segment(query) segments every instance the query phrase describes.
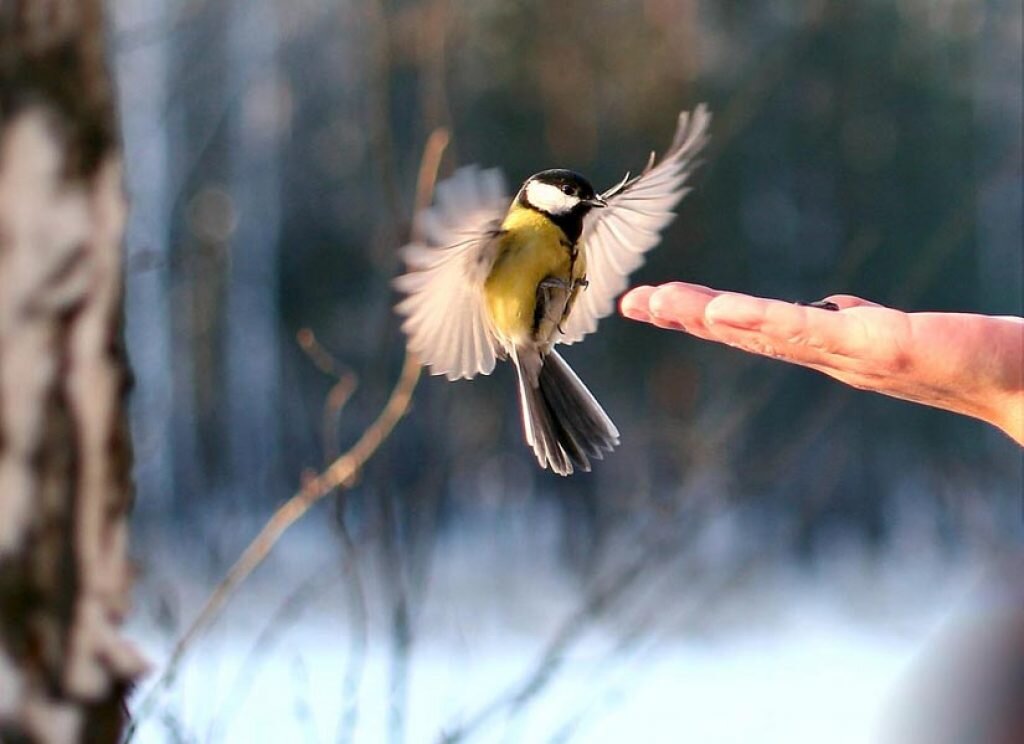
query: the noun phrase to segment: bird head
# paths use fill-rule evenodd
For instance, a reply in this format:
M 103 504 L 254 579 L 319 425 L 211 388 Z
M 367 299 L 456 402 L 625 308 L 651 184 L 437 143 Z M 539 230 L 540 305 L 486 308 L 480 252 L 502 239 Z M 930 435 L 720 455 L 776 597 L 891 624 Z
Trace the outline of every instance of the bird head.
M 555 217 L 573 214 L 582 215 L 591 209 L 607 206 L 607 202 L 596 193 L 592 185 L 582 176 L 572 171 L 563 169 L 554 169 L 540 172 L 527 179 L 520 191 L 519 200 L 525 205 Z

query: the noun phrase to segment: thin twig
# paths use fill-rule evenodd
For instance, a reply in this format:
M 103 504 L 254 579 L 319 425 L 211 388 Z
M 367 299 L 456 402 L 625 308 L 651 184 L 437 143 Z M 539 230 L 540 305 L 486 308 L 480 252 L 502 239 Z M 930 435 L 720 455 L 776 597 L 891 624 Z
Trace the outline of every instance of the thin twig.
M 322 454 L 325 464 L 332 462 L 340 454 L 339 431 L 340 416 L 345 406 L 358 387 L 358 379 L 354 372 L 334 357 L 318 340 L 311 328 L 301 328 L 296 335 L 296 340 L 299 346 L 318 370 L 336 379 L 324 400 L 321 421 Z
M 130 741 L 137 729 L 138 723 L 146 718 L 158 695 L 174 681 L 181 662 L 195 640 L 219 615 L 224 605 L 236 589 L 264 560 L 288 528 L 334 488 L 351 486 L 363 466 L 384 442 L 398 422 L 407 412 L 421 372 L 420 364 L 413 355 L 407 353 L 401 374 L 385 406 L 377 418 L 349 451 L 339 457 L 324 471 L 304 483 L 303 488 L 277 510 L 210 595 L 199 614 L 175 646 L 165 669 L 139 706 L 139 711 L 126 733 L 125 740 Z
M 402 558 L 407 545 L 402 539 L 397 499 L 393 493 L 385 493 L 381 503 L 385 517 L 384 542 L 386 570 L 393 582 L 394 597 L 391 612 L 391 641 L 389 671 L 390 703 L 388 721 L 388 733 L 390 744 L 400 744 L 404 741 L 408 688 L 409 662 L 413 640 L 412 615 L 409 581 L 405 568 L 409 561 Z M 422 239 L 422 224 L 419 218 L 432 199 L 438 171 L 449 137 L 447 129 L 434 129 L 426 143 L 417 178 L 416 201 L 409 237 L 414 241 Z
M 341 414 L 345 406 L 358 386 L 357 379 L 354 374 L 347 374 L 336 382 L 329 391 L 324 403 L 321 424 L 321 431 L 324 461 L 331 462 L 340 454 L 339 430 Z
M 748 578 L 758 565 L 758 555 L 752 554 L 733 566 L 723 575 L 711 577 L 715 581 L 709 586 L 699 584 L 702 572 L 698 561 L 693 561 L 693 554 L 688 552 L 682 558 L 688 562 L 689 573 L 684 577 L 686 586 L 696 585 L 697 591 L 689 594 L 682 606 L 654 606 L 651 611 L 624 631 L 599 665 L 606 668 L 616 665 L 620 671 L 618 680 L 613 680 L 603 692 L 596 695 L 566 719 L 549 740 L 548 744 L 567 744 L 585 724 L 593 725 L 595 719 L 606 713 L 612 701 L 625 698 L 633 693 L 637 685 L 636 679 L 624 679 L 621 670 L 628 663 L 650 654 L 662 647 L 665 641 L 681 623 L 686 623 L 696 618 L 715 602 L 733 593 L 738 583 Z M 596 674 L 588 678 L 591 688 L 597 685 Z M 667 587 L 660 596 L 672 596 L 671 588 Z M 670 569 L 674 562 L 669 562 L 665 568 Z
M 176 644 L 163 672 L 143 699 L 125 732 L 124 742 L 131 741 L 141 721 L 147 718 L 159 695 L 173 683 L 182 660 L 195 640 L 219 615 L 224 605 L 238 587 L 265 559 L 287 529 L 299 519 L 315 504 L 336 488 L 350 486 L 363 466 L 374 454 L 408 410 L 414 390 L 421 374 L 420 364 L 411 353 L 407 352 L 400 377 L 381 413 L 350 450 L 337 458 L 322 473 L 304 480 L 302 488 L 275 512 L 210 595 L 197 617 Z M 417 213 L 431 201 L 440 162 L 449 140 L 447 130 L 437 129 L 430 136 L 425 147 L 417 182 Z M 339 367 L 330 354 L 319 345 L 311 330 L 305 329 L 298 334 L 299 344 L 322 370 L 337 372 Z M 414 218 L 413 235 L 418 235 L 417 224 Z
M 450 141 L 450 133 L 446 128 L 440 127 L 432 131 L 424 147 L 424 151 L 418 173 L 414 215 L 412 221 L 411 236 L 413 240 L 422 239 L 422 228 L 420 216 L 433 199 L 434 189 L 439 171 L 442 158 Z
M 296 332 L 296 341 L 300 348 L 307 356 L 317 369 L 326 375 L 339 379 L 349 375 L 354 374 L 348 366 L 341 362 L 327 349 L 320 343 L 312 329 L 305 327 Z
M 225 730 L 234 714 L 244 701 L 256 676 L 261 659 L 270 651 L 280 638 L 296 621 L 323 589 L 323 584 L 328 567 L 320 566 L 287 594 L 269 620 L 257 636 L 235 676 L 230 692 L 222 705 L 220 714 L 213 719 L 206 741 L 221 741 Z
M 393 493 L 386 493 L 382 501 L 386 525 L 385 529 L 384 556 L 386 569 L 392 581 L 395 594 L 390 619 L 389 692 L 388 741 L 392 744 L 403 744 L 405 732 L 406 709 L 408 701 L 408 681 L 409 659 L 412 642 L 408 591 L 401 553 L 403 548 L 394 502 L 396 498 Z
M 670 549 L 670 540 L 658 539 L 648 546 L 637 556 L 604 580 L 595 584 L 575 611 L 564 621 L 545 647 L 527 674 L 513 687 L 484 706 L 462 723 L 443 732 L 439 738 L 439 744 L 454 744 L 465 740 L 503 711 L 513 714 L 522 709 L 543 691 L 565 664 L 568 652 L 583 636 L 595 620 L 606 613 L 635 583 L 653 565 L 657 565 Z
M 342 684 L 343 690 L 343 708 L 338 737 L 339 744 L 348 744 L 354 740 L 359 716 L 359 695 L 365 662 L 369 622 L 366 599 L 361 577 L 358 552 L 345 524 L 342 504 L 338 504 L 338 529 L 343 548 L 349 560 L 349 570 L 345 573 L 346 587 L 349 593 L 351 612 L 355 617 L 352 626 L 348 659 Z
M 382 0 L 369 0 L 363 7 L 368 35 L 369 56 L 367 74 L 372 82 L 368 87 L 369 107 L 368 118 L 370 146 L 374 155 L 374 160 L 379 168 L 385 203 L 390 213 L 392 229 L 401 224 L 403 218 L 399 188 L 391 118 L 392 111 L 390 106 L 392 61 L 388 43 L 390 32 L 387 10 Z M 402 234 L 391 231 L 392 236 Z

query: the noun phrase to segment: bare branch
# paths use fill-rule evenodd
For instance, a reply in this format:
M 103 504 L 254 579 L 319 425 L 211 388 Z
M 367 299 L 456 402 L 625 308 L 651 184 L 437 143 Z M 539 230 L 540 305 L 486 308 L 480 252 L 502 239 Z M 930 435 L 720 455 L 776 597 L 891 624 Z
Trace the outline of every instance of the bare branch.
M 323 590 L 325 579 L 329 572 L 329 566 L 320 565 L 288 593 L 257 636 L 235 676 L 221 714 L 212 721 L 207 741 L 221 741 L 229 723 L 247 694 L 256 676 L 260 661 L 273 647 L 277 641 L 301 615 Z
M 140 705 L 136 717 L 126 735 L 126 740 L 131 740 L 139 722 L 149 714 L 159 694 L 173 683 L 180 665 L 195 640 L 219 615 L 223 607 L 236 590 L 266 558 L 285 532 L 315 504 L 335 488 L 351 486 L 365 463 L 373 456 L 408 410 L 421 370 L 419 363 L 411 354 L 407 354 L 400 377 L 381 413 L 350 450 L 339 457 L 324 471 L 307 481 L 301 489 L 276 511 L 211 594 L 196 618 L 176 644 L 164 670 Z
M 353 741 L 358 721 L 359 709 L 358 695 L 362 680 L 369 622 L 366 600 L 360 573 L 358 552 L 344 522 L 342 512 L 339 511 L 338 528 L 343 547 L 349 560 L 349 565 L 345 575 L 351 608 L 355 618 L 351 634 L 348 660 L 343 680 L 343 709 L 339 729 L 338 741 L 342 744 Z
M 338 441 L 338 427 L 341 413 L 358 386 L 358 380 L 355 374 L 345 365 L 341 363 L 319 342 L 311 329 L 303 328 L 295 336 L 300 347 L 320 371 L 337 379 L 324 400 L 321 422 L 321 433 L 324 462 L 332 462 L 340 454 L 340 445 Z
M 163 671 L 141 702 L 124 738 L 126 742 L 132 739 L 140 722 L 149 715 L 159 695 L 172 684 L 182 661 L 196 639 L 218 616 L 234 592 L 266 558 L 285 532 L 314 505 L 337 488 L 350 487 L 365 464 L 380 447 L 407 412 L 421 373 L 420 364 L 411 353 L 407 353 L 400 376 L 380 414 L 350 450 L 338 457 L 322 473 L 304 480 L 302 488 L 275 512 L 210 595 L 195 619 L 176 644 Z M 428 204 L 432 196 L 438 168 L 449 139 L 446 130 L 440 129 L 432 133 L 425 146 L 417 186 L 417 209 Z M 298 333 L 299 344 L 322 369 L 336 371 L 339 367 L 330 355 L 317 342 L 311 330 L 304 329 Z M 348 539 L 346 544 L 350 557 L 355 556 L 353 543 Z M 339 394 L 341 408 L 348 396 Z

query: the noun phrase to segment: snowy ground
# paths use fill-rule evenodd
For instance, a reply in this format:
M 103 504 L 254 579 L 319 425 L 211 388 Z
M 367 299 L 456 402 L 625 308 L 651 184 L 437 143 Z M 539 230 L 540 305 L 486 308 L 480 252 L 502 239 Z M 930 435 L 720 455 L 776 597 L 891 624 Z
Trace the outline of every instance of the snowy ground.
M 473 730 L 472 742 L 534 742 L 861 743 L 877 741 L 916 664 L 952 613 L 962 612 L 979 573 L 964 565 L 955 570 L 841 558 L 815 573 L 762 569 L 712 595 L 687 592 L 688 581 L 678 567 L 643 582 L 611 613 L 573 633 L 561 663 L 537 695 L 512 714 L 507 707 Z M 293 537 L 232 604 L 227 614 L 191 653 L 173 689 L 139 731 L 138 742 L 326 742 L 339 740 L 347 710 L 356 742 L 389 742 L 389 727 L 400 721 L 409 743 L 437 741 L 496 699 L 506 698 L 536 665 L 542 650 L 581 602 L 579 582 L 552 571 L 550 553 L 521 550 L 524 536 L 507 530 L 449 542 L 440 548 L 424 603 L 416 612 L 404 713 L 391 690 L 388 616 L 370 580 L 366 645 L 353 644 L 353 626 L 331 544 L 315 531 Z M 144 588 L 142 606 L 129 630 L 153 661 L 165 660 L 174 632 L 160 629 L 150 596 L 161 578 L 154 574 Z M 193 608 L 209 583 L 177 581 L 175 602 Z M 358 699 L 346 701 L 345 676 L 362 669 Z M 290 602 L 280 611 L 283 599 L 311 575 L 323 578 Z M 349 663 L 363 648 L 363 666 Z

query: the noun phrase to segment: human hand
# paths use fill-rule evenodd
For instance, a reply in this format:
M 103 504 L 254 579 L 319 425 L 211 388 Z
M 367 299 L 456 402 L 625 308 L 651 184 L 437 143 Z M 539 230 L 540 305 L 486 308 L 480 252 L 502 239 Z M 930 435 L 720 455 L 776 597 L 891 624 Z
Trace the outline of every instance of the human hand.
M 697 285 L 676 282 L 657 287 L 645 286 L 633 289 L 622 298 L 620 309 L 623 316 L 815 369 L 849 385 L 975 417 L 998 427 L 1024 445 L 1024 319 L 960 313 L 906 313 L 845 294 L 825 298 L 839 308 L 835 311 L 720 291 Z

